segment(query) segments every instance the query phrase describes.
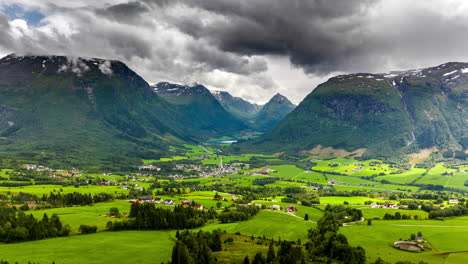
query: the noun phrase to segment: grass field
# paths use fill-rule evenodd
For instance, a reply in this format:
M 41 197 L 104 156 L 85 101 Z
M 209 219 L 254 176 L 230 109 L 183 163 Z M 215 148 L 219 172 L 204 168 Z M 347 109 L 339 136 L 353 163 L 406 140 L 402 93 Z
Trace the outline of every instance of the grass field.
M 49 217 L 53 214 L 57 214 L 61 218 L 62 223 L 71 225 L 72 232 L 78 232 L 79 224 L 95 225 L 98 227 L 98 231 L 104 230 L 107 222 L 117 220 L 113 218 L 104 217 L 102 216 L 108 214 L 110 208 L 114 207 L 118 208 L 121 213 L 129 213 L 130 208 L 130 204 L 126 201 L 116 201 L 112 202 L 108 202 L 98 203 L 91 206 L 72 207 L 58 208 L 42 210 L 32 211 L 26 213 L 32 213 L 36 217 L 41 219 L 45 212 Z
M 467 255 L 466 253 L 444 254 L 443 253 L 468 250 L 468 230 L 467 217 L 459 217 L 446 220 L 447 221 L 427 220 L 418 221 L 410 220 L 392 220 L 394 221 L 375 220 L 371 226 L 367 226 L 365 223 L 357 225 L 340 228 L 340 232 L 346 235 L 351 244 L 363 246 L 366 250 L 367 255 L 372 261 L 379 257 L 387 261 L 393 262 L 410 259 L 414 262 L 425 261 L 429 263 L 464 263 L 462 262 L 456 262 L 461 259 L 466 259 Z M 390 246 L 392 242 L 402 239 L 408 239 L 411 233 L 416 233 L 421 231 L 423 236 L 432 246 L 434 250 L 421 253 L 414 253 L 397 250 Z
M 426 170 L 427 169 L 417 168 L 413 168 L 412 170 L 399 174 L 391 174 L 383 176 L 379 176 L 373 179 L 380 181 L 383 180 L 386 180 L 393 183 L 407 184 L 412 182 L 419 178 Z
M 367 219 L 372 219 L 376 217 L 382 219 L 386 213 L 393 215 L 397 212 L 398 212 L 403 215 L 403 214 L 410 215 L 413 219 L 415 214 L 416 215 L 417 215 L 419 220 L 427 219 L 428 215 L 428 213 L 424 211 L 420 210 L 406 210 L 398 209 L 382 208 L 378 208 L 362 207 L 359 209 L 363 212 L 363 217 Z
M 213 224 L 202 228 L 202 230 L 213 230 L 218 229 L 225 230 L 230 233 L 239 232 L 244 235 L 265 236 L 269 238 L 293 240 L 301 239 L 304 242 L 307 238 L 307 230 L 316 226 L 315 224 L 287 214 L 283 212 L 275 211 L 263 210 L 249 221 L 225 224 Z
M 73 186 L 64 187 L 60 185 L 28 185 L 30 186 L 12 187 L 6 187 L 0 186 L 0 193 L 6 192 L 17 193 L 21 192 L 26 193 L 34 194 L 41 197 L 44 193 L 48 195 L 52 192 L 72 193 L 76 192 L 89 194 L 88 193 L 94 194 L 99 193 L 113 193 L 111 194 L 120 193 L 127 193 L 130 191 L 119 188 L 119 186 L 96 186 L 98 185 L 81 186 L 77 188 Z
M 320 197 L 320 203 L 323 204 L 330 204 L 334 205 L 336 204 L 343 205 L 346 200 L 350 205 L 364 205 L 366 201 L 379 202 L 385 202 L 388 200 L 376 199 L 378 198 L 363 197 L 355 196 L 351 197 L 331 196 L 323 196 L 325 197 Z
M 102 232 L 94 234 L 74 236 L 19 243 L 11 244 L 4 244 L 0 245 L 0 259 L 6 260 L 12 263 L 16 262 L 23 263 L 30 261 L 43 264 L 48 264 L 54 261 L 58 264 L 67 264 L 86 263 L 90 264 L 107 263 L 120 263 L 124 264 L 145 263 L 151 264 L 165 262 L 169 261 L 171 256 L 175 232 L 169 231 L 123 231 L 121 232 Z

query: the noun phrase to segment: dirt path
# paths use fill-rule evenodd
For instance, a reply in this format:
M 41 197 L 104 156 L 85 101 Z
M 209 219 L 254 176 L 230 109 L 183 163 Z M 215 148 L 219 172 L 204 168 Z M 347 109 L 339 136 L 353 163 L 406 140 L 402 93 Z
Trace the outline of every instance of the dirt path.
M 365 220 L 364 216 L 363 218 L 362 216 L 361 220 L 353 222 L 345 223 L 343 223 L 343 226 L 350 226 L 354 225 L 358 223 L 364 222 Z
M 276 211 L 276 212 L 288 215 L 294 217 L 304 220 L 304 218 L 298 216 L 293 214 L 280 211 L 274 210 L 271 211 Z M 309 222 L 313 223 L 317 223 L 317 222 L 310 220 L 306 220 Z

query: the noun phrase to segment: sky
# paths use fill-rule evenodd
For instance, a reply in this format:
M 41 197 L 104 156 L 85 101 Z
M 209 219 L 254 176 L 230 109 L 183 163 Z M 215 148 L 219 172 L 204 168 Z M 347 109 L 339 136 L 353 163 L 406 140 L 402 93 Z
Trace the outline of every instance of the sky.
M 468 0 L 430 0 L 418 1 L 396 0 L 165 0 L 128 1 L 124 0 L 0 0 L 0 57 L 9 54 L 60 55 L 103 58 L 123 61 L 151 84 L 166 81 L 182 84 L 201 83 L 213 90 L 224 90 L 253 102 L 264 103 L 272 96 L 279 92 L 297 104 L 318 85 L 334 75 L 361 72 L 376 73 L 433 66 L 450 61 L 468 61 Z

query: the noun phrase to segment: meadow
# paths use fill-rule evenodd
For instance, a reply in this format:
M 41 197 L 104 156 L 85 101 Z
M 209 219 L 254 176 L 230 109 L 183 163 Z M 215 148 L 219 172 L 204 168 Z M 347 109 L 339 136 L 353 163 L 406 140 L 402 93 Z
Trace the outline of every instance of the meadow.
M 175 237 L 175 231 L 123 231 L 121 232 L 101 232 L 94 234 L 72 236 L 35 241 L 11 244 L 0 244 L 0 259 L 6 260 L 10 262 L 28 263 L 28 261 L 32 261 L 45 264 L 53 262 L 63 264 L 88 263 L 92 264 L 105 263 L 116 263 L 129 264 L 140 263 L 144 264 L 165 262 L 170 260 Z
M 411 220 L 373 220 L 371 227 L 363 223 L 358 225 L 348 226 L 340 228 L 340 232 L 347 236 L 350 243 L 354 245 L 359 245 L 365 248 L 369 260 L 374 260 L 379 257 L 392 262 L 401 261 L 410 259 L 417 262 L 421 261 L 425 261 L 429 263 L 448 263 L 452 264 L 463 263 L 458 260 L 468 258 L 468 253 L 457 253 L 451 254 L 449 252 L 466 251 L 468 243 L 468 226 L 466 217 L 447 219 L 446 221 L 428 220 L 421 220 L 417 221 Z M 415 234 L 421 231 L 425 240 L 427 240 L 433 249 L 420 253 L 407 252 L 395 249 L 390 245 L 395 241 L 405 239 L 409 239 L 411 233 Z

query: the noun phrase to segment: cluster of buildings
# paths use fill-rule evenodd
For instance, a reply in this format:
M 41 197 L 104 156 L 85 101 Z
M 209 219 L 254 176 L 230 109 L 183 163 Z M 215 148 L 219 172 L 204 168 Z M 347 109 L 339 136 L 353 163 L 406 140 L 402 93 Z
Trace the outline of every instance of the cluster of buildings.
M 146 170 L 159 172 L 161 169 L 161 168 L 151 165 L 144 165 L 142 166 L 138 166 L 138 169 L 141 170 Z
M 293 213 L 297 211 L 298 210 L 296 206 L 292 205 L 290 205 L 285 208 L 285 212 L 289 213 Z M 279 205 L 270 205 L 272 206 L 268 206 L 267 209 L 273 210 L 277 210 L 279 211 L 281 210 L 281 206 Z

